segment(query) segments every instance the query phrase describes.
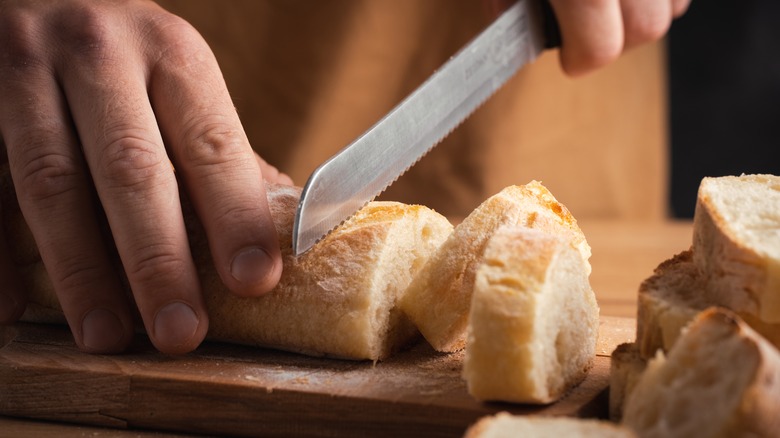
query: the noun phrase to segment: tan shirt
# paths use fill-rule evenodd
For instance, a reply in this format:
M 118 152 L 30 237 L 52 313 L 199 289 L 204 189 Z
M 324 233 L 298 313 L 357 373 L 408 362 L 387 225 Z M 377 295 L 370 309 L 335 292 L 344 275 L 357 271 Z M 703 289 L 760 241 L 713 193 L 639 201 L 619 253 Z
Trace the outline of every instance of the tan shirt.
M 214 50 L 253 148 L 301 185 L 316 166 L 370 127 L 489 22 L 491 14 L 480 0 L 328 0 L 234 0 L 226 2 L 207 0 L 160 0 L 161 5 L 191 22 L 204 36 Z M 447 216 L 464 217 L 483 200 L 509 184 L 523 184 L 533 179 L 542 181 L 577 217 L 662 218 L 666 211 L 666 89 L 663 45 L 659 43 L 633 50 L 612 65 L 584 78 L 570 79 L 561 74 L 556 52 L 545 53 L 536 63 L 523 70 L 459 128 L 383 194 L 382 198 L 429 205 Z

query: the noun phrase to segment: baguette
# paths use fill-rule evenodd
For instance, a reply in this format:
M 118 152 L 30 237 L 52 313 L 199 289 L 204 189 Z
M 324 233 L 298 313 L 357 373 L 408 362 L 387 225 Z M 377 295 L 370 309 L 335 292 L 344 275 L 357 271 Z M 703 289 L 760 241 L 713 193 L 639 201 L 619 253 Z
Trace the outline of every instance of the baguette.
M 641 375 L 644 371 L 647 363 L 640 355 L 637 343 L 625 343 L 617 346 L 611 355 L 610 365 L 609 388 L 609 419 L 618 423 L 621 419 L 626 400 L 628 399 Z
M 635 438 L 636 434 L 630 429 L 605 421 L 590 419 L 579 419 L 563 417 L 523 416 L 511 415 L 505 412 L 501 412 L 495 415 L 482 418 L 467 430 L 464 438 L 505 438 L 522 437 L 555 438 Z
M 776 414 L 780 408 L 780 352 L 734 314 L 726 309 L 710 308 L 697 316 L 670 350 L 667 359 L 661 351 L 651 360 L 628 399 L 622 421 L 644 438 L 661 437 L 775 437 L 780 429 L 780 417 Z
M 592 366 L 597 342 L 599 309 L 588 279 L 588 266 L 572 240 L 533 229 L 507 226 L 500 228 L 491 236 L 477 271 L 470 311 L 463 373 L 470 395 L 480 400 L 543 404 L 554 402 L 583 380 Z
M 427 207 L 390 202 L 372 202 L 302 256 L 294 257 L 291 250 L 292 223 L 299 193 L 281 195 L 285 201 L 276 199 L 273 188 L 269 197 L 283 249 L 284 270 L 278 287 L 260 298 L 241 298 L 229 293 L 222 284 L 210 261 L 205 241 L 196 247 L 196 264 L 202 268 L 200 274 L 211 319 L 210 338 L 215 339 L 271 347 L 310 354 L 352 359 L 384 359 L 420 334 L 397 306 L 413 277 L 452 230 L 452 225 L 442 216 Z
M 570 212 L 539 182 L 534 181 L 524 186 L 510 186 L 485 201 L 457 226 L 451 235 L 436 251 L 413 281 L 401 302 L 401 308 L 420 330 L 425 338 L 437 351 L 448 352 L 464 349 L 469 310 L 476 272 L 488 241 L 498 228 L 505 225 L 517 225 L 545 230 L 557 234 L 569 236 L 585 263 L 590 274 L 590 249 L 582 232 Z
M 204 232 L 186 202 L 183 206 L 193 255 L 201 282 L 210 319 L 208 339 L 288 350 L 318 356 L 375 360 L 382 359 L 419 336 L 419 332 L 399 310 L 397 304 L 414 276 L 433 252 L 452 231 L 452 225 L 442 216 L 426 207 L 387 202 L 371 202 L 347 222 L 331 233 L 303 256 L 293 257 L 291 247 L 292 223 L 301 189 L 268 184 L 269 203 L 282 248 L 284 269 L 281 280 L 276 288 L 262 297 L 244 298 L 231 294 L 222 283 L 213 265 Z M 14 260 L 18 265 L 32 302 L 23 316 L 24 320 L 36 322 L 63 321 L 59 304 L 29 231 L 19 211 L 6 172 L 3 190 L 4 227 Z
M 708 291 L 714 303 L 751 316 L 765 323 L 774 324 L 780 323 L 780 208 L 780 177 L 769 175 L 742 175 L 703 179 L 699 188 L 694 219 L 693 251 L 694 261 L 708 281 Z

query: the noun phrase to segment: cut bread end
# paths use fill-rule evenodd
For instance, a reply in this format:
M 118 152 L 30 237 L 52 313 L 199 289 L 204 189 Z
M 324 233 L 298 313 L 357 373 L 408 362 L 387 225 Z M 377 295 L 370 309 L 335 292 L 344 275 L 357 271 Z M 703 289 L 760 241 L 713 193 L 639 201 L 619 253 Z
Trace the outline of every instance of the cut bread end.
M 748 313 L 766 323 L 780 323 L 780 211 L 777 207 L 780 203 L 780 177 L 771 175 L 743 175 L 703 179 L 699 188 L 694 223 L 694 260 L 708 279 L 713 302 L 740 312 Z
M 534 229 L 507 226 L 499 229 L 490 239 L 477 273 L 469 319 L 468 335 L 463 372 L 470 394 L 478 399 L 528 403 L 550 403 L 562 397 L 569 389 L 582 381 L 593 363 L 598 333 L 598 306 L 588 280 L 588 272 L 585 262 L 570 240 Z
M 699 313 L 707 308 L 718 304 L 713 298 L 709 288 L 713 286 L 705 277 L 693 261 L 692 251 L 685 251 L 658 265 L 653 275 L 641 284 L 638 297 L 637 328 L 637 341 L 641 356 L 646 360 L 655 356 L 657 349 L 667 353 L 679 337 L 683 329 Z M 780 324 L 765 323 L 756 316 L 746 312 L 734 312 L 771 343 L 780 348 Z
M 510 186 L 486 200 L 458 225 L 447 240 L 430 259 L 420 274 L 414 280 L 401 304 L 402 309 L 412 320 L 432 346 L 438 351 L 449 352 L 464 348 L 469 309 L 477 268 L 482 259 L 486 244 L 499 227 L 515 225 L 544 230 L 569 237 L 583 260 L 589 275 L 590 247 L 572 214 L 540 183 L 534 181 L 523 186 Z
M 622 421 L 643 437 L 710 437 L 743 436 L 770 437 L 775 435 L 780 428 L 780 421 L 775 412 L 780 403 L 780 353 L 734 314 L 724 309 L 710 308 L 697 316 L 674 345 L 665 359 L 661 351 L 650 362 L 628 398 Z
M 639 346 L 635 343 L 625 343 L 617 346 L 611 355 L 610 367 L 609 392 L 609 419 L 617 423 L 621 420 L 623 411 L 625 404 L 633 389 L 646 367 L 647 362 L 642 358 L 639 352 Z
M 582 438 L 636 438 L 636 434 L 632 430 L 610 422 L 592 419 L 581 419 L 562 417 L 523 416 L 510 415 L 504 411 L 493 416 L 485 417 L 481 419 L 467 430 L 464 438 L 503 438 L 526 437 L 549 438 L 575 437 Z
M 645 360 L 655 356 L 657 350 L 668 351 L 679 336 L 680 332 L 698 313 L 708 307 L 705 281 L 692 259 L 692 251 L 685 251 L 658 265 L 652 276 L 644 281 L 640 286 L 638 297 L 637 328 L 637 341 L 641 355 Z

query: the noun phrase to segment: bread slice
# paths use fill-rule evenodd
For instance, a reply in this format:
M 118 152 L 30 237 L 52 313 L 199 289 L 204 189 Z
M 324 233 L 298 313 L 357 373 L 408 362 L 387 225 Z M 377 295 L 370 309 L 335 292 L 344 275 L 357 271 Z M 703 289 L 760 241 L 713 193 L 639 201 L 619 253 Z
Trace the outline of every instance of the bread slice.
M 480 400 L 543 404 L 555 401 L 584 379 L 594 360 L 598 331 L 599 309 L 588 279 L 589 268 L 574 242 L 569 238 L 519 226 L 500 227 L 490 238 L 477 271 L 471 304 L 463 372 L 470 394 Z
M 464 438 L 510 438 L 521 437 L 554 438 L 574 437 L 583 438 L 633 438 L 637 436 L 632 430 L 610 422 L 592 419 L 580 419 L 563 417 L 524 416 L 510 415 L 504 411 L 493 416 L 485 417 L 481 419 L 467 430 Z
M 420 273 L 413 281 L 407 293 L 401 302 L 401 308 L 412 320 L 430 344 L 438 351 L 449 352 L 464 348 L 467 321 L 476 272 L 488 241 L 498 228 L 505 225 L 517 225 L 545 230 L 557 234 L 569 236 L 585 262 L 589 274 L 590 248 L 574 217 L 541 183 L 534 181 L 523 186 L 510 186 L 485 201 L 457 226 L 445 243 L 437 250 Z
M 679 437 L 776 437 L 780 427 L 780 358 L 780 352 L 734 314 L 724 309 L 710 308 L 697 316 L 670 350 L 667 358 L 660 352 L 650 362 L 628 398 L 622 423 L 632 428 L 641 436 L 649 438 L 656 437 L 672 438 Z
M 655 356 L 657 349 L 667 353 L 679 336 L 683 328 L 700 312 L 707 308 L 718 304 L 713 298 L 710 289 L 714 283 L 707 280 L 693 260 L 693 252 L 685 251 L 658 265 L 653 275 L 641 284 L 638 297 L 637 340 L 641 356 L 646 360 Z M 735 312 L 755 330 L 780 349 L 780 324 L 766 323 L 748 312 Z
M 703 179 L 699 188 L 694 223 L 693 253 L 695 262 L 708 280 L 710 297 L 716 304 L 749 314 L 766 323 L 780 323 L 780 207 L 780 177 L 771 175 L 742 175 Z
M 380 360 L 419 336 L 419 332 L 400 311 L 397 304 L 414 276 L 422 267 L 427 259 L 453 230 L 448 219 L 425 207 L 388 202 L 372 202 L 301 257 L 293 257 L 291 249 L 292 223 L 301 189 L 285 186 L 267 185 L 269 203 L 280 239 L 284 265 L 281 281 L 275 289 L 262 297 L 244 298 L 231 294 L 222 283 L 213 265 L 204 232 L 188 205 L 184 206 L 192 252 L 201 281 L 210 318 L 209 339 L 276 348 L 310 354 L 352 359 Z M 6 229 L 18 231 L 8 237 L 33 302 L 23 317 L 26 321 L 61 321 L 61 311 L 48 276 L 35 250 L 35 244 L 14 202 L 3 204 L 3 213 L 16 209 L 16 213 L 4 215 Z
M 628 399 L 641 375 L 644 371 L 647 363 L 640 355 L 637 343 L 625 343 L 617 346 L 611 355 L 610 365 L 609 388 L 609 419 L 618 423 L 621 419 L 626 400 Z
M 679 336 L 682 329 L 701 311 L 712 305 L 708 300 L 705 281 L 694 262 L 692 253 L 689 249 L 663 262 L 654 270 L 654 274 L 640 284 L 638 299 L 637 326 L 637 340 L 640 356 L 645 359 L 653 359 L 657 350 L 668 351 Z

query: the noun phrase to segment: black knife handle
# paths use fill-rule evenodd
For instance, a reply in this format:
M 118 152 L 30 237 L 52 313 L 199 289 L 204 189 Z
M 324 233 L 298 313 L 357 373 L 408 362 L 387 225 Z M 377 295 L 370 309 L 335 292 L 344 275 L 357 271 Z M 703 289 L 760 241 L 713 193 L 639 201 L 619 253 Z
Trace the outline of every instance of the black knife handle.
M 561 37 L 559 24 L 549 0 L 541 0 L 541 10 L 543 30 L 545 42 L 545 49 L 549 49 L 556 48 L 561 46 Z

